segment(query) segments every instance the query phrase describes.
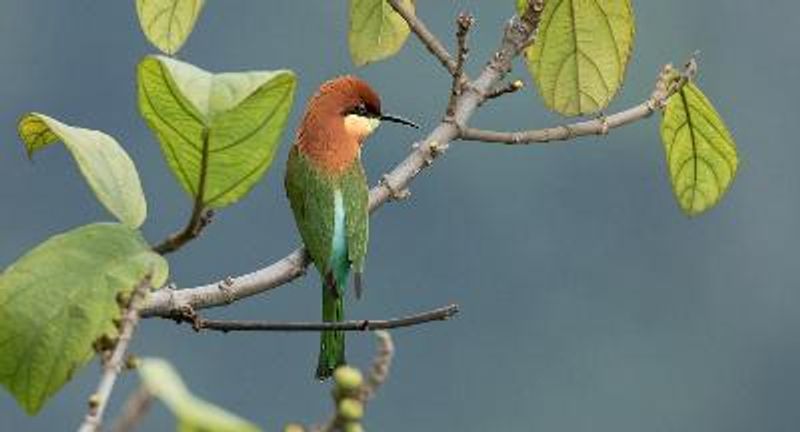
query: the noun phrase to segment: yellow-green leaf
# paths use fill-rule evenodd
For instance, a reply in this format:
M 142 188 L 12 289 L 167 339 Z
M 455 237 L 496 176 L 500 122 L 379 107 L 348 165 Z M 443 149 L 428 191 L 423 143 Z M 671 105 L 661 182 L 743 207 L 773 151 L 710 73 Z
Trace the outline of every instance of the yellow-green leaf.
M 168 270 L 166 260 L 153 252 L 138 232 L 120 224 L 101 223 L 89 225 L 52 237 L 30 251 L 5 270 L 0 277 L 0 381 L 30 415 L 38 412 L 44 403 L 64 385 L 78 369 L 86 364 L 93 356 L 93 342 L 104 335 L 114 336 L 117 332 L 113 320 L 120 316 L 117 294 L 130 292 L 147 274 L 151 275 L 153 286 L 161 286 L 166 281 Z
M 212 404 L 198 398 L 191 394 L 174 368 L 166 360 L 155 358 L 146 358 L 141 360 L 138 370 L 145 386 L 149 392 L 166 404 L 178 421 L 177 431 L 182 432 L 201 432 L 205 431 L 224 432 L 260 432 L 259 428 L 251 423 Z
M 665 147 L 666 161 L 675 197 L 681 209 L 689 216 L 697 215 L 711 208 L 723 197 L 736 175 L 738 164 L 737 150 L 733 139 L 720 116 L 706 97 L 694 83 L 690 82 L 668 99 L 661 126 L 661 136 Z
M 140 26 L 149 41 L 164 53 L 171 55 L 176 53 L 183 45 L 191 33 L 204 5 L 204 0 L 136 0 L 136 5 Z
M 545 5 L 536 41 L 525 53 L 528 67 L 547 108 L 565 115 L 574 116 L 598 111 L 607 106 L 621 87 L 633 44 L 635 23 L 630 0 L 548 0 Z M 527 0 L 517 0 L 518 10 L 523 11 L 527 4 Z
M 296 83 L 295 75 L 287 70 L 213 74 L 189 64 L 161 56 L 145 57 L 138 67 L 138 87 L 140 111 L 159 140 L 165 158 L 184 189 L 195 199 L 200 198 L 206 207 L 224 207 L 240 199 L 252 188 L 270 166 L 278 146 L 292 105 Z
M 22 117 L 18 125 L 19 134 L 27 149 L 29 156 L 54 142 L 62 141 L 73 156 L 82 174 L 98 199 L 113 215 L 131 228 L 137 228 L 144 222 L 147 212 L 147 206 L 136 167 L 128 155 L 115 139 L 102 132 L 69 126 L 45 115 L 36 113 L 29 113 Z
M 395 55 L 402 47 L 409 35 L 410 29 L 405 21 L 391 6 L 386 0 L 350 0 L 350 18 L 348 39 L 351 58 L 356 66 L 362 66 L 368 63 L 384 59 Z M 414 2 L 410 0 L 401 0 L 405 8 L 414 12 Z

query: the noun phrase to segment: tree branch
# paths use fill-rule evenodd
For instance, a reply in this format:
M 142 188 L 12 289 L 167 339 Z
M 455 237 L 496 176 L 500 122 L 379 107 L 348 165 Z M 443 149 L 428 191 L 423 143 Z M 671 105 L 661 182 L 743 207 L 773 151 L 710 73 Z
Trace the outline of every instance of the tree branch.
M 403 0 L 388 0 L 388 2 L 397 13 L 405 20 L 412 32 L 414 32 L 423 44 L 434 57 L 449 71 L 451 75 L 455 75 L 457 69 L 456 62 L 442 43 L 438 39 L 416 15 L 413 11 L 408 10 L 403 4 Z
M 355 320 L 336 322 L 294 322 L 272 321 L 242 320 L 211 320 L 200 318 L 192 311 L 187 311 L 183 314 L 172 317 L 178 322 L 189 322 L 196 331 L 211 330 L 224 332 L 237 331 L 281 331 L 285 332 L 308 331 L 340 330 L 345 331 L 374 331 L 413 326 L 435 321 L 447 320 L 457 314 L 459 310 L 457 305 L 452 304 L 447 306 L 424 312 L 400 318 L 385 320 Z
M 198 183 L 198 190 L 194 201 L 193 208 L 190 218 L 185 227 L 180 231 L 171 235 L 153 247 L 154 251 L 162 255 L 176 251 L 190 241 L 198 237 L 202 231 L 211 223 L 213 216 L 213 211 L 205 208 L 204 196 L 207 173 L 207 161 L 209 149 L 209 134 L 208 129 L 204 129 L 202 133 L 202 156 L 200 177 Z
M 418 174 L 431 165 L 436 158 L 445 152 L 450 142 L 459 137 L 459 130 L 467 123 L 486 96 L 507 74 L 511 67 L 511 62 L 519 53 L 521 48 L 531 37 L 538 25 L 541 9 L 530 7 L 522 17 L 514 16 L 506 27 L 500 46 L 477 78 L 466 85 L 465 90 L 458 98 L 454 115 L 451 120 L 442 122 L 420 143 L 414 146 L 409 155 L 384 176 L 380 184 L 370 190 L 369 201 L 371 213 L 398 195 L 397 191 L 404 191 Z M 194 288 L 176 290 L 162 289 L 152 294 L 141 312 L 143 316 L 173 316 L 183 308 L 201 309 L 225 305 L 247 297 L 279 287 L 304 274 L 308 261 L 304 249 L 297 249 L 289 255 L 271 265 L 249 274 Z
M 520 90 L 525 86 L 522 80 L 517 79 L 513 81 L 509 82 L 504 85 L 500 85 L 496 87 L 487 94 L 484 102 L 509 94 L 514 93 Z
M 650 98 L 635 106 L 614 114 L 593 119 L 554 127 L 533 130 L 509 132 L 503 132 L 470 128 L 462 128 L 460 136 L 463 140 L 514 145 L 538 143 L 546 143 L 552 141 L 563 141 L 589 135 L 605 135 L 611 130 L 646 118 L 664 107 L 668 99 L 685 85 L 698 70 L 693 56 L 687 63 L 683 73 L 676 76 L 677 73 L 670 64 L 664 66 Z
M 456 33 L 457 47 L 456 66 L 453 72 L 453 76 L 450 95 L 446 111 L 447 117 L 452 117 L 455 112 L 455 107 L 458 97 L 462 92 L 463 87 L 465 83 L 464 76 L 464 65 L 469 52 L 467 37 L 470 29 L 474 22 L 474 17 L 465 13 L 461 13 L 456 20 Z
M 145 295 L 151 289 L 150 276 L 148 275 L 136 286 L 132 293 L 127 307 L 123 314 L 120 326 L 120 333 L 117 341 L 109 358 L 104 364 L 104 370 L 96 391 L 89 397 L 89 411 L 78 431 L 83 432 L 94 432 L 100 430 L 103 415 L 118 376 L 124 364 L 126 352 L 139 319 L 138 309 Z
M 116 421 L 112 430 L 115 432 L 131 432 L 135 430 L 148 412 L 153 400 L 152 394 L 141 384 L 129 397 L 124 404 L 121 415 Z

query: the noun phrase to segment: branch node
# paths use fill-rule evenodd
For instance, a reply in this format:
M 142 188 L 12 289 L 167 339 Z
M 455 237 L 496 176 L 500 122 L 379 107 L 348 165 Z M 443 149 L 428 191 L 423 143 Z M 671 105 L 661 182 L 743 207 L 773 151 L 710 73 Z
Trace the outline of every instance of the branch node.
M 596 120 L 600 123 L 600 127 L 597 131 L 598 135 L 608 135 L 610 129 L 607 117 L 602 113 L 600 113 Z
M 489 100 L 497 98 L 502 96 L 508 94 L 514 93 L 524 88 L 524 81 L 518 79 L 497 87 L 496 87 L 488 93 L 482 98 L 481 104 Z
M 225 304 L 231 304 L 235 302 L 236 298 L 232 290 L 233 286 L 235 282 L 231 276 L 227 276 L 217 284 L 217 288 L 222 292 L 225 298 Z
M 386 188 L 389 193 L 390 199 L 395 201 L 399 201 L 407 199 L 410 197 L 410 191 L 406 188 L 400 187 L 393 185 L 391 179 L 388 174 L 384 174 L 380 179 L 379 184 Z
M 432 159 L 434 159 L 439 156 L 445 153 L 448 147 L 448 144 L 443 144 L 437 141 L 431 141 L 428 146 L 430 155 Z M 456 124 L 456 127 L 460 129 L 459 125 Z

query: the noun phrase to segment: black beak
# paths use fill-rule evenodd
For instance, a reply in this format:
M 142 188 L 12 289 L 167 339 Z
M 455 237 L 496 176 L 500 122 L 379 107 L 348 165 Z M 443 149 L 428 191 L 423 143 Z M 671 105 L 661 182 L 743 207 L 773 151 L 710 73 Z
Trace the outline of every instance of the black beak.
M 388 121 L 412 127 L 418 129 L 421 127 L 411 121 L 401 117 L 388 114 L 383 114 L 379 117 L 381 121 Z

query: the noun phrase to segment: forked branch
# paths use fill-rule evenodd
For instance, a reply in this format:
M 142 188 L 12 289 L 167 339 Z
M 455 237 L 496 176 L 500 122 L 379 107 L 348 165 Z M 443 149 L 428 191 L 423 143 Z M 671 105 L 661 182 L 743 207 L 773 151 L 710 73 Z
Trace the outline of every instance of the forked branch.
M 507 144 L 512 145 L 542 143 L 547 143 L 551 141 L 564 141 L 579 137 L 590 135 L 604 135 L 613 129 L 633 123 L 648 117 L 665 106 L 667 100 L 684 86 L 697 72 L 697 63 L 694 56 L 686 63 L 685 70 L 676 77 L 676 73 L 671 65 L 665 65 L 658 79 L 650 98 L 640 104 L 614 114 L 600 117 L 595 119 L 547 128 L 523 131 L 503 132 L 470 128 L 462 128 L 460 135 L 461 139 L 470 141 Z
M 371 189 L 369 197 L 370 211 L 374 211 L 397 195 L 397 191 L 404 191 L 417 175 L 432 164 L 435 159 L 446 151 L 448 144 L 459 136 L 459 125 L 466 125 L 478 107 L 510 70 L 512 61 L 519 53 L 522 47 L 533 35 L 538 25 L 541 9 L 530 7 L 522 17 L 515 16 L 510 22 L 499 47 L 477 78 L 469 82 L 470 91 L 462 92 L 459 96 L 452 120 L 439 123 L 424 140 L 414 146 L 409 155 L 389 172 L 384 175 L 382 183 Z M 163 289 L 152 294 L 142 312 L 143 316 L 173 316 L 182 309 L 189 307 L 195 310 L 229 304 L 238 300 L 284 285 L 304 274 L 309 262 L 304 249 L 300 248 L 273 264 L 249 274 L 194 288 L 177 290 Z M 415 16 L 401 13 L 418 36 L 422 39 L 425 33 L 420 31 L 421 21 Z M 444 63 L 451 63 L 441 59 L 453 58 L 441 56 L 441 50 L 437 56 Z M 389 0 L 397 9 L 398 1 Z M 428 42 L 435 39 L 425 36 Z

